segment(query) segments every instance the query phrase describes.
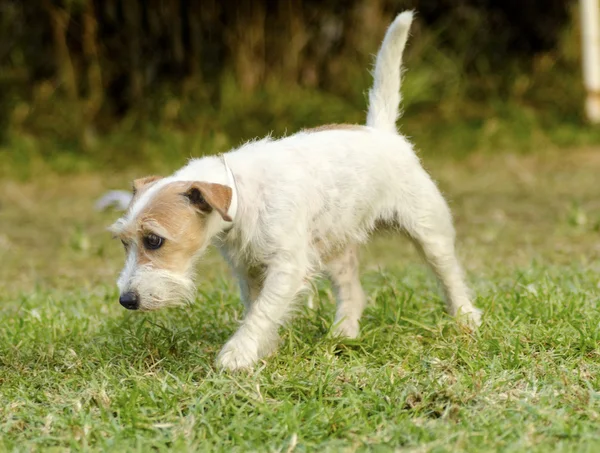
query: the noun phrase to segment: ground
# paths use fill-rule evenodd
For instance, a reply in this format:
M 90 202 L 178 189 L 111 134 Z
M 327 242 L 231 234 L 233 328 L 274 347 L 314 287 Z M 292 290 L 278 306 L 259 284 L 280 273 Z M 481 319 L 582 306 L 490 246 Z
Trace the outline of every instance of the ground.
M 279 351 L 249 372 L 221 373 L 213 365 L 218 350 L 235 329 L 242 312 L 235 286 L 219 257 L 209 254 L 200 269 L 198 299 L 191 307 L 149 314 L 127 312 L 119 306 L 114 281 L 124 259 L 120 244 L 104 230 L 118 214 L 94 212 L 93 201 L 107 189 L 124 187 L 135 174 L 80 174 L 73 176 L 41 176 L 28 182 L 0 181 L 0 439 L 0 450 L 63 450 L 327 451 L 600 451 L 599 311 L 600 203 L 598 184 L 600 149 L 579 150 L 528 155 L 473 156 L 459 161 L 427 157 L 424 163 L 445 193 L 455 214 L 460 253 L 485 321 L 474 334 L 455 324 L 444 312 L 440 294 L 430 274 L 404 238 L 379 236 L 363 252 L 363 281 L 369 300 L 359 340 L 339 343 L 326 334 L 333 318 L 332 293 L 325 282 L 317 283 L 316 310 L 303 309 L 293 323 L 283 330 Z

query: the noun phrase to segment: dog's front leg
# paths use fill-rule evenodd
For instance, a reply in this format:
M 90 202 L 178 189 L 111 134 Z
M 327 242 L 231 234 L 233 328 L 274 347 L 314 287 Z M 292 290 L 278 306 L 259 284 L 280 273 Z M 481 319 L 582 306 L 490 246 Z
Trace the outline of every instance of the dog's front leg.
M 300 260 L 288 259 L 277 260 L 267 268 L 262 290 L 254 302 L 248 308 L 247 314 L 240 328 L 225 345 L 216 360 L 219 367 L 232 370 L 250 367 L 260 358 L 270 353 L 276 348 L 278 340 L 278 329 L 287 319 L 292 310 L 296 297 L 303 287 L 307 273 L 307 265 Z

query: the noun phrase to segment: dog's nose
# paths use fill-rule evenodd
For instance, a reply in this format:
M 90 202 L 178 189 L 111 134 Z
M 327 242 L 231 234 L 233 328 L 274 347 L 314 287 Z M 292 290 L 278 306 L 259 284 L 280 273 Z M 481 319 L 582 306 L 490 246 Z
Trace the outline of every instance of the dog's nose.
M 127 309 L 132 310 L 137 310 L 139 307 L 139 298 L 136 292 L 131 291 L 120 295 L 119 300 L 120 304 Z

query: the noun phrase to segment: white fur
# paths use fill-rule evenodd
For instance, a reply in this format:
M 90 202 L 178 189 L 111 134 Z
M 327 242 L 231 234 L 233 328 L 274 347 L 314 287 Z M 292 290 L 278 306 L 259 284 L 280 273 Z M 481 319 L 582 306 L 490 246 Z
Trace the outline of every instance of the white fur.
M 413 17 L 413 12 L 407 11 L 398 15 L 388 29 L 377 57 L 373 75 L 374 79 L 373 86 L 369 92 L 369 109 L 367 117 L 367 125 L 392 132 L 396 132 L 396 122 L 399 116 L 399 108 L 401 101 L 401 93 L 400 89 L 402 56 L 408 37 L 410 27 Z
M 132 245 L 130 249 L 126 251 L 127 255 L 125 265 L 119 276 L 117 281 L 117 285 L 119 289 L 121 294 L 122 294 L 128 291 L 130 282 L 132 279 L 137 267 L 137 262 L 135 250 L 135 245 Z
M 243 324 L 221 351 L 217 361 L 221 367 L 232 369 L 247 367 L 276 348 L 279 326 L 289 318 L 299 294 L 316 273 L 324 271 L 331 277 L 338 303 L 335 325 L 336 333 L 350 337 L 358 336 L 360 317 L 366 301 L 358 276 L 357 245 L 365 242 L 376 227 L 382 224 L 406 233 L 414 242 L 441 281 L 451 314 L 464 313 L 472 324 L 479 324 L 479 312 L 471 303 L 461 268 L 454 251 L 454 232 L 450 211 L 435 184 L 423 169 L 408 140 L 397 134 L 395 123 L 398 113 L 401 59 L 413 13 L 399 14 L 388 31 L 376 61 L 374 86 L 371 90 L 367 126 L 362 128 L 302 132 L 279 140 L 265 139 L 248 143 L 226 155 L 227 163 L 234 177 L 237 190 L 237 211 L 231 227 L 216 214 L 208 235 L 234 269 L 239 281 L 243 301 L 247 309 Z M 134 216 L 164 184 L 173 181 L 205 181 L 230 185 L 227 171 L 220 158 L 208 157 L 194 160 L 170 177 L 159 181 L 146 192 L 131 209 L 130 216 Z
M 117 282 L 120 293 L 124 294 L 134 288 L 144 303 L 141 308 L 144 312 L 154 310 L 168 306 L 177 306 L 187 302 L 191 302 L 195 296 L 195 286 L 193 278 L 193 266 L 189 267 L 185 273 L 181 274 L 162 269 L 156 268 L 150 265 L 138 265 L 136 258 L 136 244 L 132 242 L 127 253 L 126 262 Z
M 191 269 L 187 272 L 183 274 L 176 273 L 163 269 L 154 268 L 148 265 L 137 267 L 137 271 L 133 276 L 129 283 L 131 287 L 135 288 L 139 295 L 140 299 L 145 301 L 143 308 L 144 311 L 156 310 L 168 306 L 177 306 L 193 300 L 196 294 L 196 288 L 191 273 Z

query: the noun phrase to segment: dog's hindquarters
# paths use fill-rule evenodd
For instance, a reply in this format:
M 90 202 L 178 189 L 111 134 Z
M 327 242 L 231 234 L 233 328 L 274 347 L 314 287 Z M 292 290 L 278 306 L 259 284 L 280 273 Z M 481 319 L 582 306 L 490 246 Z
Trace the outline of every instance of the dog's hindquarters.
M 414 166 L 414 174 L 408 175 L 413 181 L 405 187 L 399 186 L 396 191 L 398 198 L 388 208 L 387 212 L 395 212 L 395 219 L 386 219 L 395 223 L 409 235 L 442 284 L 446 297 L 449 312 L 453 315 L 460 313 L 467 316 L 468 321 L 475 325 L 480 324 L 480 312 L 471 304 L 468 288 L 464 280 L 463 272 L 455 252 L 455 235 L 450 211 L 444 199 L 431 179 L 419 166 Z M 398 15 L 387 31 L 377 57 L 374 72 L 374 82 L 369 94 L 369 108 L 367 118 L 367 126 L 389 132 L 397 133 L 396 122 L 399 116 L 399 105 L 401 101 L 401 70 L 402 58 L 413 16 L 412 12 L 408 11 Z
M 464 316 L 468 324 L 474 327 L 480 324 L 480 311 L 473 306 L 462 268 L 456 254 L 455 247 L 455 232 L 449 207 L 434 183 L 424 171 L 419 175 L 415 175 L 419 182 L 416 186 L 420 189 L 409 204 L 405 198 L 399 204 L 398 213 L 402 213 L 398 219 L 401 228 L 406 232 L 435 274 L 442 286 L 445 295 L 448 312 L 453 316 L 460 315 Z
M 366 124 L 371 127 L 396 133 L 396 122 L 399 116 L 399 107 L 401 100 L 401 66 L 403 52 L 408 38 L 408 34 L 413 17 L 413 13 L 409 10 L 398 15 L 387 31 L 377 56 L 373 74 L 374 82 L 369 94 L 369 104 Z

